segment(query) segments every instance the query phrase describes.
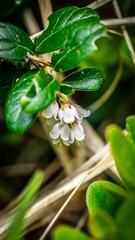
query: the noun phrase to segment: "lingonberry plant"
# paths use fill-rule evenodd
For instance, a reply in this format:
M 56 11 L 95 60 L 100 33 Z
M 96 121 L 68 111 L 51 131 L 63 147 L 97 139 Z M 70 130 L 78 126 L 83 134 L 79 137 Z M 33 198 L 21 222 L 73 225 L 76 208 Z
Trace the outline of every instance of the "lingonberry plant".
M 58 10 L 49 16 L 49 26 L 37 37 L 32 41 L 30 37 L 23 31 L 19 28 L 11 24 L 0 22 L 0 56 L 1 62 L 0 69 L 2 77 L 0 84 L 0 104 L 4 106 L 5 116 L 5 121 L 8 128 L 13 132 L 21 134 L 25 132 L 34 122 L 39 112 L 41 112 L 46 121 L 50 126 L 50 136 L 55 144 L 61 142 L 68 146 L 75 141 L 73 140 L 82 141 L 85 135 L 82 123 L 83 117 L 88 117 L 90 112 L 81 108 L 82 107 L 72 104 L 69 100 L 68 95 L 72 95 L 77 91 L 93 91 L 98 90 L 104 77 L 104 73 L 101 69 L 93 67 L 73 71 L 78 64 L 96 50 L 95 41 L 99 38 L 104 35 L 106 31 L 104 26 L 100 22 L 99 14 L 94 10 L 86 7 L 82 8 L 72 6 Z M 54 72 L 66 72 L 70 70 L 70 74 L 65 77 L 61 83 Z M 44 57 L 39 54 L 52 53 L 50 63 Z

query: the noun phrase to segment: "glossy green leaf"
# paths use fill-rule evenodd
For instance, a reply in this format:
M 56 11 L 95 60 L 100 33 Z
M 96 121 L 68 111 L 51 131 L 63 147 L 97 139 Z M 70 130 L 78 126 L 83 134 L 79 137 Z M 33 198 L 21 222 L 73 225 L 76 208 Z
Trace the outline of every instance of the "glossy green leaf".
M 84 59 L 90 55 L 91 53 L 97 49 L 95 43 L 95 41 L 105 33 L 105 29 L 104 26 L 99 23 L 89 23 L 87 22 L 75 28 L 67 34 L 67 36 L 64 48 L 61 52 L 52 54 L 52 58 L 51 62 L 57 72 L 63 72 L 72 69 Z
M 75 92 L 71 86 L 67 84 L 61 83 L 60 86 L 60 92 L 61 92 L 66 95 L 71 95 Z
M 127 240 L 131 240 L 135 239 L 135 197 L 133 197 L 127 201 L 123 204 L 122 205 L 117 214 L 116 221 L 119 228 L 119 232 L 120 238 L 118 239 Z
M 23 238 L 21 235 L 23 232 L 24 228 L 26 224 L 26 220 L 24 218 L 28 210 L 34 201 L 38 191 L 41 185 L 43 178 L 44 174 L 40 171 L 37 171 L 32 177 L 25 188 L 20 197 L 19 202 L 17 206 L 16 210 L 7 234 L 4 238 L 3 240 L 15 240 L 19 239 L 20 240 Z
M 115 160 L 116 166 L 120 175 L 124 182 L 127 188 L 131 191 L 135 191 L 135 144 L 127 139 L 127 137 L 123 134 L 121 129 L 115 125 L 111 125 L 107 130 L 107 136 L 110 143 L 112 153 Z
M 60 226 L 55 228 L 55 230 L 53 232 L 53 239 L 56 240 L 70 240 L 68 239 L 73 240 L 92 240 L 92 238 L 91 238 L 84 233 L 79 230 L 74 228 L 67 225 L 62 225 Z
M 128 134 L 129 138 L 133 140 L 135 144 L 135 116 L 129 116 L 126 120 L 126 127 L 128 131 Z
M 23 0 L 3 0 L 5 1 L 0 1 L 0 19 L 2 19 L 4 17 L 9 15 L 10 14 L 21 4 Z
M 26 131 L 32 124 L 35 119 L 36 115 L 34 114 L 27 114 L 27 113 L 23 111 L 21 103 L 21 97 L 27 95 L 27 94 L 33 86 L 33 82 L 32 80 L 35 76 L 39 74 L 41 70 L 32 70 L 34 71 L 30 71 L 21 76 L 21 77 L 12 88 L 8 95 L 5 105 L 5 119 L 7 127 L 13 132 L 18 133 L 22 133 Z
M 63 81 L 64 84 L 67 84 L 71 86 L 74 90 L 81 91 L 94 91 L 98 89 L 99 89 L 100 86 L 102 81 L 105 77 L 105 75 L 103 71 L 101 69 L 97 68 L 84 68 L 86 69 L 81 69 L 74 72 L 67 76 Z
M 0 59 L 3 59 L 9 61 L 24 61 L 25 59 L 26 53 L 29 52 L 32 54 L 34 53 L 34 45 L 30 38 L 29 37 L 24 31 L 17 27 L 11 24 L 1 22 L 0 25 Z
M 86 7 L 82 8 L 81 9 L 74 6 L 64 8 L 60 9 L 52 14 L 48 17 L 49 22 L 49 26 L 48 27 L 39 37 L 35 39 L 36 51 L 38 53 L 52 52 L 52 51 L 64 48 L 65 44 L 67 40 L 67 35 L 68 31 L 73 33 L 74 31 L 80 24 L 83 25 L 83 23 L 87 21 L 87 22 L 91 23 L 92 22 L 99 22 L 99 18 L 98 13 L 94 10 Z
M 4 105 L 4 103 L 9 92 L 11 87 L 12 87 L 15 82 L 15 81 L 19 76 L 23 67 L 19 64 L 15 64 L 3 61 L 0 64 L 0 105 Z M 8 72 L 7 70 L 8 68 Z
M 22 96 L 21 100 L 21 104 L 24 111 L 28 113 L 36 113 L 48 107 L 56 98 L 56 91 L 60 90 L 59 89 L 59 83 L 54 79 L 53 79 L 52 75 L 46 73 L 44 69 L 42 69 L 39 74 L 36 74 L 32 80 L 33 84 L 33 85 L 30 90 L 26 95 Z
M 100 209 L 101 210 L 94 211 L 90 218 L 90 229 L 92 234 L 96 239 L 103 240 L 117 240 L 117 233 L 118 231 L 117 226 L 113 218 L 105 211 Z
M 105 210 L 112 215 L 115 215 L 116 212 L 122 202 L 123 201 L 127 198 L 127 194 L 126 191 L 119 186 L 110 182 L 102 180 L 100 180 L 92 183 L 87 190 L 86 198 L 86 202 L 89 210 L 92 215 L 96 210 L 102 209 Z

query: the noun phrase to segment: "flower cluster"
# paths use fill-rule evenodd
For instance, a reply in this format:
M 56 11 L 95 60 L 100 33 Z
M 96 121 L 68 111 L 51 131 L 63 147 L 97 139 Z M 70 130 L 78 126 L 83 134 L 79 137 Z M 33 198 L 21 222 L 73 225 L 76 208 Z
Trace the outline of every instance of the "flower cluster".
M 84 130 L 82 125 L 82 121 L 84 117 L 88 117 L 90 115 L 90 111 L 84 109 L 80 106 L 71 104 L 68 100 L 66 103 L 62 101 L 58 98 L 55 102 L 51 104 L 48 108 L 42 111 L 42 116 L 49 120 L 46 122 L 51 126 L 50 137 L 52 138 L 52 142 L 55 144 L 60 144 L 61 142 L 68 146 L 74 142 L 75 140 L 80 141 L 84 140 L 85 135 Z

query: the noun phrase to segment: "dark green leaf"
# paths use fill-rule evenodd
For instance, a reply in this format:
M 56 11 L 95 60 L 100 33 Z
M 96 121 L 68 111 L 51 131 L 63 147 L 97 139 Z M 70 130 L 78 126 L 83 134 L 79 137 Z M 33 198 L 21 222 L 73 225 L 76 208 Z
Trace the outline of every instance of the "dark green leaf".
M 105 211 L 100 209 L 101 210 L 93 211 L 95 212 L 91 215 L 90 222 L 90 229 L 92 234 L 96 239 L 105 240 L 117 240 L 117 232 L 118 230 L 115 222 L 113 218 Z
M 53 233 L 53 239 L 56 240 L 70 240 L 68 239 L 73 240 L 92 240 L 92 238 L 91 238 L 84 233 L 79 230 L 69 226 L 65 225 L 62 225 L 56 228 L 55 229 Z
M 15 82 L 15 81 L 19 76 L 23 67 L 23 66 L 16 64 L 5 62 L 4 61 L 0 63 L 0 105 L 3 105 L 5 101 L 10 89 Z M 7 70 L 8 68 L 8 72 Z
M 46 73 L 44 69 L 42 70 L 41 70 L 39 74 L 35 75 L 33 79 L 32 78 L 33 84 L 33 86 L 27 94 L 27 95 L 22 96 L 21 101 L 22 106 L 24 111 L 28 113 L 36 113 L 48 107 L 56 98 L 56 94 L 55 94 L 59 89 L 59 83 L 54 79 L 53 79 L 52 75 Z M 31 97 L 28 97 L 29 96 Z
M 131 191 L 135 191 L 135 144 L 127 139 L 122 132 L 122 130 L 118 127 L 115 125 L 111 126 L 107 129 L 107 136 L 110 142 L 112 153 L 115 160 L 116 166 L 120 175 L 124 182 L 127 188 Z
M 22 234 L 22 230 L 23 231 L 26 224 L 26 220 L 24 220 L 26 213 L 34 201 L 38 191 L 41 185 L 43 178 L 44 174 L 40 171 L 37 171 L 32 177 L 25 188 L 20 197 L 19 202 L 14 215 L 12 222 L 7 234 L 4 238 L 3 240 L 14 240 L 18 239 L 21 240 L 22 238 L 20 235 Z
M 60 92 L 61 92 L 66 95 L 71 95 L 75 92 L 71 86 L 67 84 L 61 83 L 60 86 Z
M 105 210 L 112 215 L 115 215 L 116 212 L 123 200 L 128 196 L 125 190 L 118 186 L 110 182 L 102 180 L 100 180 L 92 183 L 87 190 L 86 200 L 88 208 L 91 214 L 92 214 L 97 210 L 101 209 Z
M 129 116 L 126 120 L 126 127 L 128 131 L 128 134 L 129 138 L 133 140 L 135 144 L 135 116 Z
M 61 52 L 52 54 L 52 64 L 54 67 L 56 71 L 64 72 L 73 68 L 78 64 L 84 59 L 90 55 L 91 53 L 97 49 L 95 43 L 95 41 L 105 33 L 105 29 L 104 26 L 99 23 L 90 23 L 88 22 L 74 28 L 72 29 L 71 30 L 67 35 L 65 44 L 64 48 Z
M 25 59 L 26 53 L 29 52 L 33 54 L 34 50 L 34 45 L 31 40 L 26 33 L 19 28 L 13 25 L 6 23 L 2 23 L 1 21 L 0 26 L 0 59 L 3 59 L 9 61 L 24 61 Z
M 118 239 L 127 240 L 131 240 L 135 239 L 135 197 L 133 197 L 124 203 L 122 205 L 117 214 L 116 220 L 117 222 L 118 228 L 119 226 L 120 238 Z
M 102 81 L 105 77 L 104 73 L 101 69 L 97 68 L 86 68 L 84 69 L 78 70 L 72 73 L 66 77 L 63 81 L 64 84 L 67 84 L 71 86 L 74 90 L 81 91 L 94 91 L 98 89 L 99 89 L 100 86 Z
M 27 95 L 28 91 L 29 92 L 33 85 L 33 81 L 32 80 L 35 76 L 39 74 L 41 70 L 32 70 L 34 71 L 30 71 L 21 76 L 21 77 L 12 88 L 8 95 L 5 105 L 5 120 L 8 128 L 12 131 L 16 133 L 22 133 L 26 131 L 32 124 L 35 119 L 36 116 L 33 114 L 28 114 L 24 112 L 21 105 L 21 100 L 20 102 L 21 97 Z
M 21 4 L 23 0 L 6 0 L 2 1 L 2 0 L 0 2 L 0 19 L 10 14 Z
M 74 33 L 73 32 L 78 26 L 83 25 L 84 22 L 92 23 L 95 22 L 99 22 L 99 18 L 98 13 L 94 10 L 86 7 L 82 8 L 81 9 L 74 6 L 70 6 L 59 10 L 50 15 L 48 19 L 49 21 L 49 26 L 42 34 L 42 35 L 35 39 L 36 51 L 38 53 L 52 52 L 52 51 L 64 48 L 65 44 L 67 40 L 67 33 L 70 32 Z

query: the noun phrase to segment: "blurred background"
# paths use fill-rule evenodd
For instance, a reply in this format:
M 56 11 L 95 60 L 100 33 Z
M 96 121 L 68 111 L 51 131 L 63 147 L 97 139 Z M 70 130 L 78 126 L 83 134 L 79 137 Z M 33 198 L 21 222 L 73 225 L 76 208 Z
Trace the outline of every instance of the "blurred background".
M 87 137 L 86 142 L 80 146 L 76 143 L 68 149 L 65 147 L 60 150 L 56 147 L 52 146 L 38 119 L 32 127 L 24 135 L 17 135 L 9 131 L 6 126 L 4 120 L 3 106 L 0 107 L 0 203 L 1 215 L 4 208 L 11 205 L 12 206 L 14 200 L 22 190 L 36 169 L 42 169 L 44 172 L 44 181 L 39 195 L 37 201 L 54 189 L 56 185 L 66 177 L 73 173 L 75 169 L 103 146 L 105 141 L 105 129 L 110 123 L 115 123 L 124 128 L 125 124 L 125 119 L 128 115 L 135 115 L 135 66 L 122 32 L 121 28 L 117 22 L 114 26 L 107 24 L 106 20 L 117 19 L 117 15 L 114 7 L 112 1 L 108 1 L 108 3 L 96 8 L 102 21 L 106 23 L 108 30 L 107 35 L 96 42 L 98 49 L 75 69 L 83 68 L 92 66 L 99 67 L 104 70 L 106 77 L 102 84 L 100 89 L 96 92 L 83 93 L 76 92 L 72 99 L 82 106 L 91 110 L 91 114 L 87 121 L 87 128 L 89 132 L 89 137 Z M 0 21 L 11 23 L 21 28 L 30 35 L 32 35 L 40 31 L 44 28 L 41 15 L 42 1 L 30 0 L 0 0 Z M 87 214 L 85 200 L 85 194 L 88 184 L 84 184 L 79 192 L 75 196 L 57 222 L 57 224 L 63 223 L 67 223 L 74 226 L 78 224 L 79 220 L 83 214 L 87 219 Z M 65 197 L 54 203 L 47 210 L 43 208 L 43 212 L 29 225 L 25 239 L 38 239 L 41 234 L 43 229 L 50 221 L 66 198 Z M 122 14 L 122 18 L 130 18 L 126 27 L 133 47 L 135 46 L 135 21 L 131 22 L 135 12 L 135 2 L 132 0 L 117 0 Z M 52 0 L 50 8 L 44 12 L 44 18 L 48 17 L 48 12 L 54 11 L 64 7 L 74 5 L 80 7 L 87 6 L 97 1 L 83 0 L 64 0 Z M 111 178 L 106 173 L 96 177 L 99 178 Z M 2 71 L 0 69 L 0 86 L 1 88 Z M 86 230 L 85 223 L 81 227 Z M 50 1 L 44 1 L 49 5 Z M 62 159 L 64 155 L 65 165 Z M 95 144 L 92 148 L 91 142 Z

